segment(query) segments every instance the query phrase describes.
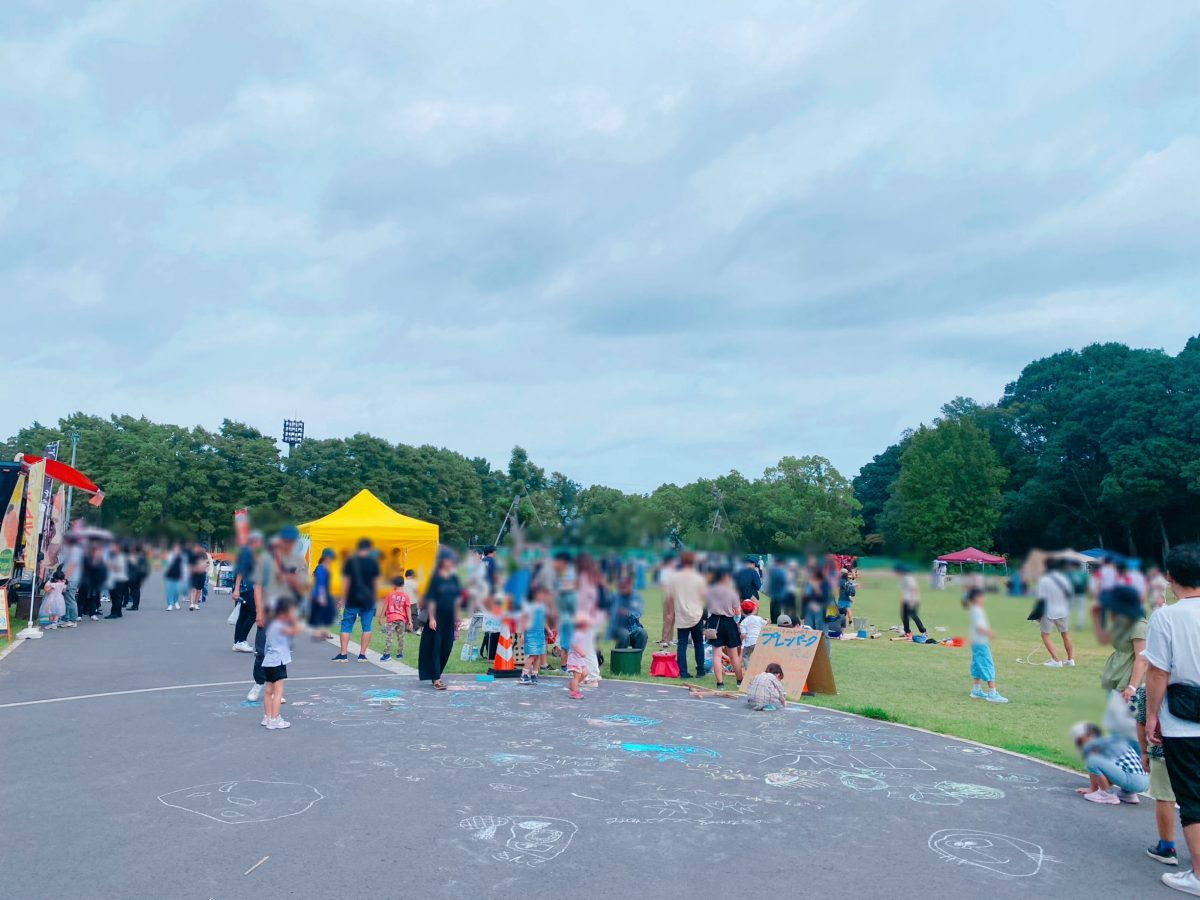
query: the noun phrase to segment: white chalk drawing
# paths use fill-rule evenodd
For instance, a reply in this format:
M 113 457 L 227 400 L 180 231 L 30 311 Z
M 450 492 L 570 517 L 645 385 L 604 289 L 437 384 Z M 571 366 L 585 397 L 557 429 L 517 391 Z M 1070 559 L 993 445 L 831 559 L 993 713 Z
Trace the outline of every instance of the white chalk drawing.
M 489 786 L 492 790 L 503 793 L 512 793 L 523 792 L 527 790 L 527 788 L 505 783 L 490 783 Z
M 1003 783 L 1015 785 L 1033 785 L 1039 783 L 1039 779 L 1031 775 L 1015 773 L 1008 773 L 1000 771 L 988 771 L 987 776 Z
M 963 804 L 963 799 L 943 792 L 935 787 L 927 785 L 914 785 L 909 796 L 910 800 L 927 805 L 936 806 L 954 806 Z
M 975 768 L 985 771 L 1003 771 L 1003 767 L 1001 766 L 986 764 L 978 764 Z
M 839 779 L 842 785 L 857 791 L 869 792 L 888 789 L 888 783 L 877 774 L 864 772 L 844 772 L 839 772 Z
M 940 781 L 933 786 L 937 789 L 950 796 L 954 796 L 964 800 L 992 800 L 1003 799 L 1005 795 L 1002 790 L 986 786 L 948 781 Z
M 692 821 L 711 818 L 713 814 L 711 810 L 703 804 L 687 800 L 681 800 L 663 797 L 632 799 L 622 801 L 622 806 L 629 808 L 632 814 L 638 814 L 643 821 L 687 820 Z
M 764 782 L 768 785 L 774 787 L 806 788 L 810 789 L 825 786 L 825 782 L 820 778 L 818 773 L 799 769 L 786 768 L 780 771 L 769 773 L 764 777 Z
M 449 768 L 483 768 L 483 763 L 476 759 L 463 756 L 437 756 L 433 757 L 443 766 Z
M 740 781 L 759 781 L 759 776 L 745 772 L 739 769 L 727 768 L 711 764 L 697 763 L 689 763 L 685 765 L 686 770 L 697 772 L 715 780 Z
M 947 745 L 943 748 L 946 752 L 957 753 L 972 756 L 986 756 L 991 755 L 992 751 L 986 748 L 960 744 L 954 745 Z
M 407 745 L 407 749 L 414 752 L 430 752 L 437 750 L 446 749 L 446 744 L 434 743 L 430 744 L 424 743 L 415 743 Z
M 567 850 L 579 827 L 567 820 L 546 817 L 472 816 L 459 821 L 459 828 L 472 832 L 475 840 L 486 843 L 503 841 L 503 848 L 491 853 L 493 859 L 533 867 L 544 865 L 559 856 Z
M 324 797 L 315 787 L 303 784 L 248 779 L 207 784 L 182 789 L 158 796 L 158 800 L 166 806 L 183 810 L 226 824 L 247 824 L 264 822 L 302 814 Z
M 1000 875 L 1012 877 L 1030 877 L 1038 874 L 1044 862 L 1049 861 L 1040 846 L 1031 842 L 1005 835 L 967 829 L 943 829 L 933 833 L 928 840 L 928 846 L 943 859 L 954 863 L 982 868 Z

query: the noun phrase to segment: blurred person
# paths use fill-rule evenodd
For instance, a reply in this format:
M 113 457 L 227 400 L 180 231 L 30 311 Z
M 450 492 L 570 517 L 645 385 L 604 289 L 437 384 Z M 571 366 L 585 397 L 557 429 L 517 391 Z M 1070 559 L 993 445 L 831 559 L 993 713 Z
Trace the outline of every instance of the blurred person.
M 742 618 L 738 624 L 742 647 L 742 660 L 743 672 L 748 670 L 750 661 L 763 627 L 766 623 L 764 619 L 757 614 L 758 606 L 756 601 L 750 600 L 741 602 Z
M 135 543 L 130 549 L 128 555 L 128 575 L 127 608 L 133 611 L 139 611 L 142 585 L 149 574 L 149 562 L 141 544 Z
M 996 686 L 995 666 L 990 644 L 995 635 L 991 628 L 984 608 L 986 592 L 978 588 L 970 588 L 962 604 L 968 609 L 970 616 L 970 633 L 972 654 L 970 668 L 970 674 L 974 684 L 969 697 L 996 703 L 1007 703 L 1008 699 L 1000 695 Z
M 1187 871 L 1163 876 L 1163 883 L 1182 892 L 1200 896 L 1200 543 L 1175 546 L 1165 558 L 1166 577 L 1178 602 L 1155 611 L 1147 630 L 1145 656 L 1150 665 L 1146 680 L 1147 707 L 1146 730 L 1148 743 L 1162 746 L 1172 789 L 1178 802 L 1180 818 L 1191 859 L 1191 868 Z
M 1151 567 L 1148 571 L 1147 588 L 1148 602 L 1152 613 L 1166 604 L 1169 584 L 1166 578 L 1158 567 Z
M 670 583 L 678 569 L 676 557 L 672 554 L 665 554 L 659 573 L 659 584 L 662 601 L 662 628 L 660 645 L 663 650 L 667 649 L 675 636 L 675 617 L 674 598 L 671 592 Z
M 309 609 L 309 626 L 312 630 L 314 640 L 329 640 L 332 636 L 329 630 L 334 621 L 336 606 L 332 591 L 330 566 L 336 558 L 336 552 L 331 548 L 326 547 L 322 551 L 317 563 L 313 570 Z
M 772 623 L 777 622 L 779 615 L 783 613 L 784 600 L 788 591 L 788 576 L 787 569 L 782 559 L 774 556 L 768 570 L 767 591 L 769 598 L 769 616 Z
M 571 699 L 582 700 L 583 696 L 580 689 L 588 673 L 588 663 L 587 654 L 592 642 L 592 621 L 585 615 L 580 614 L 575 621 L 565 667 L 570 676 L 569 695 Z
M 751 599 L 757 601 L 762 587 L 762 578 L 758 560 L 754 557 L 747 556 L 742 567 L 738 569 L 733 579 L 739 597 L 739 601 Z
M 840 573 L 838 584 L 837 606 L 839 618 L 839 629 L 844 632 L 848 629 L 853 618 L 852 607 L 857 588 L 848 568 L 843 568 Z
M 309 579 L 306 561 L 298 549 L 300 534 L 297 526 L 289 525 L 284 527 L 259 557 L 258 565 L 253 577 L 256 631 L 254 645 L 255 653 L 252 669 L 254 683 L 247 696 L 247 701 L 256 701 L 262 698 L 266 679 L 263 668 L 266 651 L 266 631 L 277 602 L 284 599 L 295 609 L 308 590 Z
M 1162 745 L 1148 742 L 1146 727 L 1146 688 L 1141 686 L 1135 696 L 1135 719 L 1137 723 L 1138 742 L 1142 757 L 1142 766 L 1149 772 L 1150 780 L 1146 793 L 1155 803 L 1155 814 L 1158 842 L 1146 850 L 1149 856 L 1165 865 L 1178 866 L 1178 858 L 1175 840 L 1175 824 L 1176 798 L 1171 786 L 1169 774 L 1166 767 Z
M 60 622 L 66 611 L 65 597 L 66 587 L 66 578 L 61 570 L 56 570 L 43 588 L 44 592 L 40 609 L 40 615 L 45 615 L 49 620 L 48 628 L 56 630 L 60 627 Z
M 751 709 L 758 711 L 786 708 L 786 697 L 782 682 L 784 673 L 780 664 L 772 662 L 767 665 L 764 672 L 752 679 L 747 691 L 747 702 Z
M 621 649 L 631 648 L 644 649 L 647 640 L 645 630 L 640 622 L 644 605 L 642 597 L 634 589 L 634 583 L 629 577 L 623 577 L 618 583 L 615 601 L 615 609 L 613 617 L 612 636 L 616 648 Z
M 164 580 L 166 607 L 168 611 L 180 609 L 180 600 L 187 586 L 187 575 L 188 569 L 187 558 L 182 545 L 178 542 L 174 542 L 170 548 L 164 567 Z
M 1041 639 L 1050 657 L 1042 666 L 1053 668 L 1071 667 L 1075 665 L 1073 643 L 1069 633 L 1068 619 L 1070 610 L 1070 599 L 1073 593 L 1072 586 L 1061 570 L 1061 561 L 1050 557 L 1046 562 L 1046 570 L 1037 583 L 1037 597 L 1044 605 L 1043 613 L 1039 620 Z M 1066 657 L 1065 661 L 1059 659 L 1051 637 L 1056 630 L 1060 635 Z
M 99 621 L 101 609 L 101 594 L 103 587 L 107 581 L 108 571 L 103 548 L 97 544 L 90 548 L 85 558 L 82 581 L 86 608 L 85 613 L 93 621 Z
M 928 635 L 918 613 L 920 598 L 916 577 L 903 565 L 897 565 L 893 568 L 900 580 L 901 606 L 901 614 L 904 636 L 912 638 L 911 624 L 915 624 L 920 635 Z
M 290 723 L 282 718 L 281 706 L 284 701 L 284 683 L 288 676 L 287 666 L 292 660 L 292 639 L 296 632 L 295 606 L 288 597 L 276 599 L 266 631 L 262 669 L 266 686 L 263 701 L 264 715 L 262 723 L 269 731 L 290 728 Z
M 732 575 L 728 569 L 721 568 L 716 571 L 713 582 L 706 591 L 705 600 L 708 612 L 707 626 L 713 651 L 712 668 L 719 691 L 724 689 L 725 660 L 731 665 L 736 682 L 740 686 L 743 679 L 743 671 L 740 651 L 742 640 L 735 617 L 740 609 L 739 591 L 735 589 Z M 754 598 L 743 598 L 752 603 Z
M 67 627 L 76 627 L 80 616 L 80 604 L 82 599 L 80 593 L 84 564 L 84 551 L 78 539 L 69 535 L 64 538 L 65 548 L 63 570 L 66 579 L 65 602 L 66 611 L 63 624 Z
M 447 547 L 439 552 L 437 567 L 426 588 L 422 613 L 424 621 L 419 648 L 419 678 L 423 681 L 430 681 L 436 690 L 446 690 L 442 676 L 452 651 L 457 629 L 455 615 L 462 589 L 456 571 L 458 559 Z
M 571 555 L 565 551 L 555 553 L 552 562 L 552 567 L 555 574 L 555 620 L 558 624 L 558 648 L 564 663 L 572 643 L 577 602 L 577 578 Z
M 1124 582 L 1136 592 L 1140 601 L 1144 603 L 1146 599 L 1147 591 L 1147 580 L 1145 574 L 1141 571 L 1140 564 L 1135 560 L 1133 564 L 1125 566 L 1124 575 Z M 1120 567 L 1117 572 L 1121 572 Z
M 1136 692 L 1143 684 L 1148 664 L 1143 655 L 1148 625 L 1141 598 L 1133 586 L 1125 584 L 1118 584 L 1101 596 L 1100 601 L 1093 609 L 1094 634 L 1099 644 L 1112 646 L 1112 651 L 1106 661 L 1100 677 L 1100 684 L 1106 693 L 1106 708 L 1102 727 L 1108 732 L 1118 734 L 1130 741 L 1136 740 L 1137 730 L 1132 706 Z
M 670 583 L 670 595 L 673 601 L 677 646 L 677 660 L 682 680 L 690 678 L 687 665 L 687 649 L 690 642 L 694 649 L 696 668 L 696 677 L 703 677 L 706 673 L 704 661 L 703 624 L 705 613 L 705 598 L 708 587 L 704 577 L 696 570 L 696 555 L 689 550 L 680 555 L 680 569 L 673 574 Z
M 200 542 L 193 542 L 188 551 L 189 597 L 189 611 L 198 611 L 204 596 L 207 584 L 208 555 Z
M 1070 561 L 1064 565 L 1064 572 L 1071 586 L 1072 590 L 1069 600 L 1070 609 L 1069 616 L 1069 622 L 1071 630 L 1082 631 L 1086 628 L 1087 610 L 1087 603 L 1089 595 L 1090 580 L 1086 571 L 1081 563 L 1077 561 Z
M 548 618 L 547 605 L 552 596 L 550 589 L 542 585 L 534 586 L 529 602 L 521 609 L 524 641 L 523 647 L 525 658 L 519 682 L 524 685 L 537 684 L 539 673 L 546 660 L 546 633 Z
M 487 577 L 487 569 L 482 555 L 468 554 L 466 565 L 467 585 L 466 612 L 469 616 L 468 630 L 461 652 L 461 659 L 465 661 L 479 659 L 480 652 L 476 645 L 482 631 L 489 598 L 491 594 Z
M 398 576 L 391 580 L 393 588 L 386 597 L 384 603 L 384 620 L 385 642 L 384 649 L 380 662 L 387 661 L 392 658 L 391 645 L 394 639 L 396 646 L 395 659 L 404 659 L 405 638 L 408 631 L 412 629 L 412 602 L 403 576 Z
M 380 575 L 380 568 L 370 539 L 364 537 L 358 541 L 355 554 L 351 555 L 343 565 L 341 604 L 344 609 L 340 626 L 340 650 L 333 660 L 337 662 L 347 662 L 349 642 L 356 620 L 361 624 L 360 648 L 357 658 L 359 662 L 367 662 L 366 651 L 370 645 L 372 625 L 376 610 L 377 582 Z
M 1120 735 L 1110 735 L 1105 737 L 1100 727 L 1090 722 L 1080 722 L 1071 728 L 1071 738 L 1083 757 L 1089 776 L 1089 787 L 1075 789 L 1088 801 L 1101 804 L 1117 805 L 1121 802 L 1113 788 L 1135 796 L 1149 786 L 1149 777 L 1142 765 L 1141 756 L 1135 743 Z
M 121 618 L 127 596 L 129 575 L 128 570 L 128 559 L 124 547 L 118 542 L 113 542 L 110 548 L 110 553 L 108 561 L 108 582 L 110 602 L 110 613 L 104 618 L 109 619 Z
M 606 598 L 603 573 L 591 555 L 582 551 L 576 556 L 575 564 L 577 579 L 577 598 L 576 623 L 581 618 L 586 618 L 589 624 L 587 632 L 589 637 L 585 655 L 587 667 L 587 675 L 582 684 L 589 687 L 596 687 L 601 681 L 596 643 L 597 634 L 602 625 Z
M 254 647 L 247 641 L 256 618 L 254 583 L 254 574 L 263 550 L 263 535 L 261 531 L 254 530 L 249 533 L 246 545 L 239 549 L 235 562 L 232 596 L 235 603 L 239 604 L 232 649 L 235 652 L 254 653 Z
M 484 576 L 489 596 L 493 596 L 497 593 L 499 577 L 498 574 L 498 564 L 496 556 L 497 550 L 495 546 L 489 546 L 482 549 L 481 556 L 484 572 Z
M 809 568 L 808 577 L 803 588 L 803 623 L 806 628 L 824 631 L 826 623 L 825 618 L 828 605 L 827 584 L 819 568 Z

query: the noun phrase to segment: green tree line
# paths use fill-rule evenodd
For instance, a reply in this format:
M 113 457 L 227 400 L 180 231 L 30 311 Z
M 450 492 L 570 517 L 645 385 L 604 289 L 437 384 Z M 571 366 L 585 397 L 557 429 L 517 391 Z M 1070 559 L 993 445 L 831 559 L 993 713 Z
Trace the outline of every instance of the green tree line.
M 994 404 L 960 397 L 946 404 L 933 424 L 911 430 L 865 465 L 852 484 L 862 509 L 864 545 L 896 552 L 944 553 L 972 545 L 1020 555 L 1032 547 L 1102 547 L 1147 558 L 1161 557 L 1172 543 L 1200 540 L 1200 337 L 1193 337 L 1178 355 L 1108 343 L 1058 353 L 1028 364 Z
M 668 483 L 647 494 L 632 494 L 601 485 L 585 487 L 560 472 L 545 473 L 520 446 L 513 449 L 506 469 L 444 448 L 398 444 L 370 435 L 305 441 L 283 457 L 274 439 L 243 423 L 226 419 L 218 430 L 158 423 L 125 415 L 102 417 L 77 413 L 51 426 L 34 423 L 6 441 L 7 458 L 18 452 L 41 454 L 46 444 L 57 439 L 67 449 L 71 431 L 79 433 L 77 466 L 102 487 L 107 497 L 99 510 L 76 503 L 75 514 L 120 533 L 151 537 L 204 537 L 221 543 L 231 535 L 233 510 L 248 506 L 254 524 L 265 529 L 324 516 L 366 487 L 399 512 L 439 524 L 443 541 L 457 545 L 493 542 L 515 500 L 515 519 L 531 538 L 553 543 L 605 547 L 662 547 L 673 533 L 689 546 L 751 549 L 763 552 L 852 549 L 858 544 L 862 521 L 851 484 L 822 457 L 786 457 L 754 479 L 736 472 L 679 486 Z

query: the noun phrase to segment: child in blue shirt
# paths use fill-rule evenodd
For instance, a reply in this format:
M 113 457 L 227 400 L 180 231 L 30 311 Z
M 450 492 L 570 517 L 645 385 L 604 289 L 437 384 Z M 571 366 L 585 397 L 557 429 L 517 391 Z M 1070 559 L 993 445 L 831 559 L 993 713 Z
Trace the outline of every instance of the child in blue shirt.
M 995 667 L 990 645 L 994 633 L 990 628 L 984 608 L 984 591 L 979 588 L 972 588 L 968 592 L 963 602 L 970 614 L 970 629 L 972 656 L 970 673 L 974 683 L 970 696 L 975 699 L 980 699 L 995 703 L 1008 703 L 1007 699 L 998 693 L 995 682 Z
M 522 610 L 524 622 L 524 663 L 520 680 L 521 685 L 538 684 L 538 674 L 546 659 L 547 650 L 546 645 L 547 601 L 550 596 L 550 591 L 542 585 L 534 589 L 531 599 Z

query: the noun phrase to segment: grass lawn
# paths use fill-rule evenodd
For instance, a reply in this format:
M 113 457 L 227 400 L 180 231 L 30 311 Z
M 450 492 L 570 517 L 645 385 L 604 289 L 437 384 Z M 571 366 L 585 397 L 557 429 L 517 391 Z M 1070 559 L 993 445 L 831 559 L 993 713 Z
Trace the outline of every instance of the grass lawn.
M 1011 702 L 1003 706 L 970 699 L 970 649 L 916 645 L 881 637 L 875 640 L 833 642 L 833 664 L 839 695 L 806 698 L 805 703 L 871 715 L 1019 752 L 1078 769 L 1081 762 L 1066 733 L 1070 725 L 1081 718 L 1100 720 L 1105 699 L 1097 678 L 1109 651 L 1098 645 L 1091 633 L 1075 634 L 1077 666 L 1072 669 L 1050 669 L 1016 662 L 1032 654 L 1038 663 L 1046 659 L 1036 623 L 1025 621 L 1033 601 L 989 593 L 986 610 L 998 637 L 993 644 L 998 688 Z M 867 618 L 883 632 L 900 621 L 898 581 L 889 573 L 864 573 L 855 605 L 856 615 Z M 943 593 L 930 590 L 922 587 L 921 618 L 934 636 L 967 635 L 967 613 L 961 608 L 959 587 L 952 582 Z M 643 620 L 652 641 L 661 633 L 661 597 L 656 587 L 643 592 L 647 610 Z M 479 673 L 487 670 L 487 662 L 460 662 L 460 638 L 447 670 L 452 673 Z M 408 635 L 405 661 L 415 666 L 419 637 Z M 382 652 L 384 638 L 376 631 L 371 648 Z M 690 683 L 713 686 L 712 675 Z M 648 674 L 650 646 L 643 667 Z M 606 656 L 611 644 L 602 642 Z M 941 625 L 947 632 L 933 631 Z

